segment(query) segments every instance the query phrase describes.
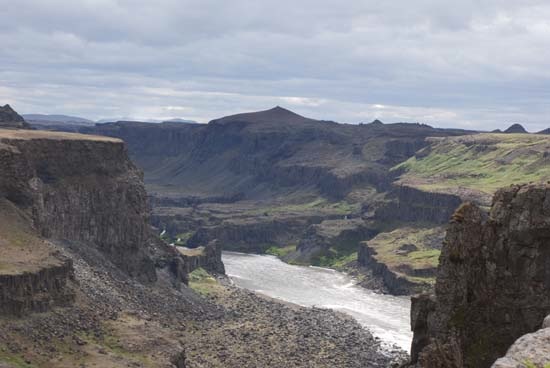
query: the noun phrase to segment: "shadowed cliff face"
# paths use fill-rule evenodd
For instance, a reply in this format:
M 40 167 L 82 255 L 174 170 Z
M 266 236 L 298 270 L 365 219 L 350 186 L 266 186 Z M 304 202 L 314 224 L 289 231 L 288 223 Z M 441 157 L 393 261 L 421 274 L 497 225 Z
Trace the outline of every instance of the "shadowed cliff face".
M 141 172 L 129 161 L 123 142 L 114 139 L 30 131 L 26 133 L 0 133 L 0 196 L 5 198 L 29 215 L 36 230 L 44 237 L 82 243 L 82 246 L 94 246 L 109 256 L 112 262 L 131 275 L 146 281 L 152 281 L 156 279 L 154 263 L 147 254 L 151 235 L 148 223 L 148 210 Z
M 333 198 L 342 198 L 355 186 L 367 184 L 382 187 L 390 183 L 387 174 L 389 168 L 411 156 L 425 145 L 424 139 L 428 136 L 464 135 L 464 131 L 442 130 L 419 124 L 374 124 L 352 125 L 309 119 L 282 108 L 277 107 L 266 111 L 230 116 L 215 120 L 206 125 L 194 124 L 152 124 L 123 122 L 103 124 L 82 131 L 122 138 L 128 144 L 130 154 L 146 174 L 146 181 L 151 191 L 163 194 L 175 193 L 184 197 L 226 197 L 265 198 L 278 191 L 300 188 L 319 191 L 322 195 Z
M 464 204 L 454 214 L 442 251 L 435 292 L 435 298 L 426 296 L 413 299 L 412 322 L 414 333 L 412 360 L 420 367 L 489 367 L 498 357 L 503 356 L 510 345 L 521 335 L 534 331 L 541 327 L 544 318 L 550 311 L 550 184 L 514 186 L 501 190 L 495 195 L 490 213 L 486 215 L 476 205 Z

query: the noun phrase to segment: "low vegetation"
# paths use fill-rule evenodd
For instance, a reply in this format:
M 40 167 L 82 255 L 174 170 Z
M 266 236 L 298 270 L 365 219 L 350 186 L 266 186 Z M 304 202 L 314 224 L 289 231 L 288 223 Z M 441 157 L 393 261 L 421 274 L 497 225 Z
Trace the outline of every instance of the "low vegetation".
M 426 190 L 443 191 L 455 190 L 462 188 L 492 194 L 499 188 L 515 184 L 533 182 L 545 182 L 550 180 L 550 136 L 526 134 L 491 134 L 474 135 L 431 139 L 431 145 L 421 151 L 414 157 L 397 166 L 392 170 L 404 170 L 400 182 Z
M 247 215 L 260 215 L 271 216 L 280 214 L 297 213 L 302 213 L 306 214 L 312 211 L 316 213 L 321 212 L 344 215 L 357 212 L 360 208 L 360 203 L 353 203 L 345 200 L 339 201 L 330 201 L 324 198 L 318 197 L 301 203 L 287 204 L 274 205 L 262 207 L 248 212 Z
M 198 268 L 189 274 L 189 286 L 195 291 L 200 294 L 204 296 L 209 296 L 214 293 L 218 287 L 222 287 L 218 283 L 215 278 L 210 275 L 207 271 L 202 268 Z
M 292 244 L 294 245 L 289 245 L 284 247 L 272 246 L 265 251 L 266 254 L 272 255 L 276 256 L 280 258 L 284 257 L 292 252 L 296 251 L 296 245 Z
M 410 281 L 420 283 L 431 283 L 435 282 L 435 270 L 438 265 L 440 253 L 440 249 L 445 231 L 443 227 L 422 228 L 414 227 L 403 227 L 387 233 L 381 233 L 371 240 L 367 242 L 369 247 L 376 251 L 375 259 L 387 265 L 390 270 L 403 276 Z
M 357 251 L 342 250 L 332 247 L 329 250 L 328 254 L 316 257 L 312 261 L 312 265 L 316 266 L 325 267 L 331 268 L 339 270 L 344 270 L 351 263 L 357 261 Z

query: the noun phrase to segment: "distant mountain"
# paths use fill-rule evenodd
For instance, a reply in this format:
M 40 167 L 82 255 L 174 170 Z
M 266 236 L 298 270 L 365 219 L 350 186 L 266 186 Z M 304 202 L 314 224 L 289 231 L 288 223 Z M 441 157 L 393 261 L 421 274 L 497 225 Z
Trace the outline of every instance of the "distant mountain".
M 96 121 L 96 123 L 101 124 L 107 123 L 122 122 L 129 122 L 152 123 L 161 123 L 165 122 L 174 123 L 181 123 L 198 124 L 198 122 L 191 120 L 187 120 L 179 118 L 170 119 L 166 120 L 160 119 L 141 119 L 133 117 L 117 117 L 113 118 L 107 118 L 101 119 Z
M 504 131 L 504 133 L 509 133 L 507 134 L 514 133 L 527 133 L 527 132 L 523 126 L 519 124 L 516 123 L 516 124 L 511 125 L 509 128 Z
M 545 129 L 541 131 L 537 132 L 537 134 L 545 134 L 550 135 L 550 128 L 546 128 L 548 129 Z
M 12 107 L 8 104 L 0 107 L 0 127 L 5 128 L 15 128 L 26 129 L 30 128 L 29 124 L 25 120 L 24 118 L 11 108 Z
M 79 117 L 64 115 L 59 115 L 37 114 L 24 114 L 23 116 L 28 122 L 46 125 L 70 124 L 73 125 L 93 125 L 94 121 L 87 119 Z
M 376 185 L 385 180 L 391 167 L 409 158 L 419 149 L 425 146 L 427 137 L 438 136 L 461 135 L 471 133 L 462 130 L 438 129 L 419 124 L 373 124 L 355 125 L 310 119 L 278 106 L 269 110 L 232 115 L 213 120 L 208 124 L 152 124 L 132 122 L 122 122 L 99 124 L 84 132 L 117 137 L 126 141 L 130 153 L 135 161 L 145 172 L 146 183 L 157 192 L 176 191 L 182 196 L 211 197 L 227 197 L 240 196 L 260 198 L 271 198 L 274 192 L 298 191 L 307 192 L 319 192 L 329 197 L 342 197 L 355 188 Z
M 188 120 L 177 118 L 173 118 L 175 119 L 171 119 L 162 121 L 162 122 L 171 123 L 185 123 L 195 124 L 199 123 L 193 120 Z

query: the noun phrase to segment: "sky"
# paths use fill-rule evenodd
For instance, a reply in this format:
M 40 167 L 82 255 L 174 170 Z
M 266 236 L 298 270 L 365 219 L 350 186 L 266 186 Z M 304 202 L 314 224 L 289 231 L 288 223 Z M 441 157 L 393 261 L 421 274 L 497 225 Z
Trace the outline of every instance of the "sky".
M 387 122 L 421 122 L 436 126 L 491 130 L 520 122 L 531 132 L 550 127 L 550 2 L 546 0 L 465 0 L 459 1 L 411 0 L 153 0 L 0 0 L 0 104 L 9 103 L 20 113 L 68 114 L 93 119 L 124 117 L 155 119 L 183 118 L 204 122 L 230 114 L 267 109 L 279 105 L 309 117 L 349 123 L 367 122 L 377 119 Z

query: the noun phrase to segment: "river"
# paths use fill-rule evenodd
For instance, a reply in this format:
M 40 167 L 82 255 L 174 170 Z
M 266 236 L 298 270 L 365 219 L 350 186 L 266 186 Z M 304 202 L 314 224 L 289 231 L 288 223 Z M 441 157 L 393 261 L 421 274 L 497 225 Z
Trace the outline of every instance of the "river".
M 386 343 L 396 345 L 409 352 L 412 337 L 410 330 L 410 297 L 401 297 L 379 294 L 355 285 L 352 278 L 342 273 L 330 269 L 315 267 L 296 266 L 287 264 L 273 256 L 244 254 L 231 252 L 224 252 L 222 258 L 226 268 L 226 272 L 236 285 L 274 298 L 308 307 L 313 306 L 338 310 L 353 316 L 362 325 L 366 327 L 376 336 Z

